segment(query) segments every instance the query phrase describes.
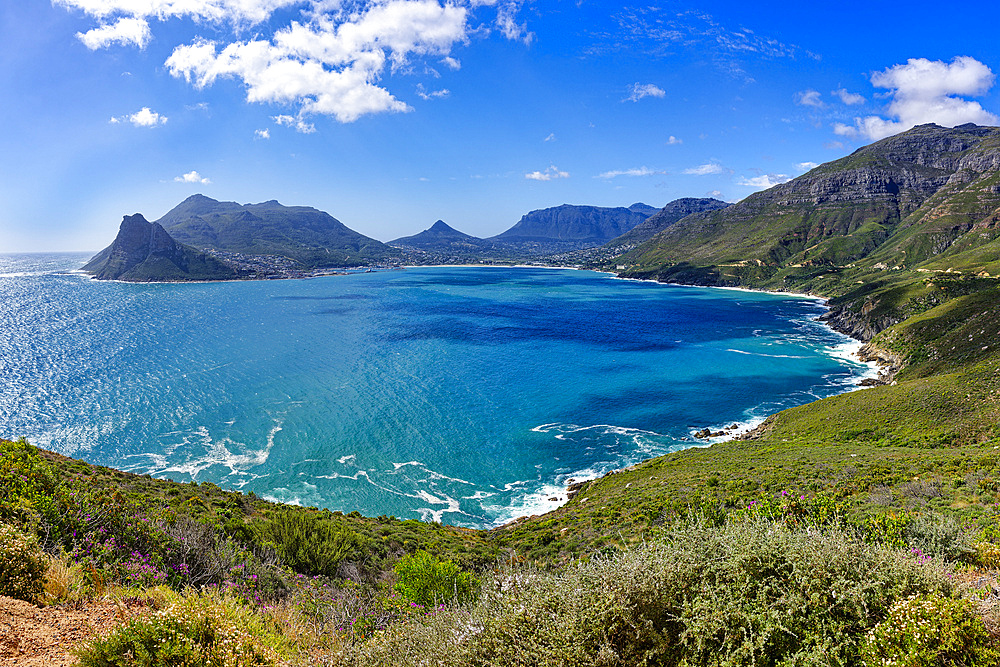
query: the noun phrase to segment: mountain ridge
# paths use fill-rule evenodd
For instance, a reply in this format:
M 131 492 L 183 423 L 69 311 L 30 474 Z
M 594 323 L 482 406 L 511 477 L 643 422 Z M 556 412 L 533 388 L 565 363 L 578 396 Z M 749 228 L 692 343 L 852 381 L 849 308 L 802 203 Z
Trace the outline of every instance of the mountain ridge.
M 781 288 L 803 273 L 786 270 L 818 265 L 841 266 L 870 257 L 877 250 L 896 249 L 894 265 L 912 266 L 938 253 L 912 246 L 908 258 L 904 247 L 885 244 L 899 232 L 913 226 L 919 219 L 911 217 L 936 194 L 948 191 L 952 196 L 986 178 L 994 188 L 992 173 L 1000 167 L 1000 129 L 966 125 L 951 129 L 927 124 L 861 148 L 846 157 L 826 163 L 797 178 L 752 195 L 725 209 L 696 214 L 661 232 L 620 259 L 635 269 L 667 280 L 681 277 L 671 266 L 692 277 L 691 267 L 701 267 L 701 282 L 720 284 L 750 282 Z M 1000 191 L 991 191 L 987 206 L 953 215 L 984 215 L 1000 206 Z M 717 269 L 742 262 L 766 269 L 753 272 L 725 272 Z M 955 238 L 945 239 L 953 230 L 935 229 L 950 246 Z
M 326 212 L 308 206 L 283 206 L 277 200 L 241 205 L 235 202 L 220 202 L 197 193 L 186 199 L 157 220 L 177 241 L 204 250 L 210 249 L 249 255 L 280 255 L 293 260 L 305 269 L 344 266 L 357 266 L 400 258 L 397 250 L 351 229 Z
M 642 204 L 634 204 L 630 207 L 606 207 L 564 204 L 558 206 L 530 211 L 509 229 L 485 240 L 496 243 L 565 242 L 594 245 L 600 245 L 629 231 L 653 214 L 648 212 L 653 208 Z

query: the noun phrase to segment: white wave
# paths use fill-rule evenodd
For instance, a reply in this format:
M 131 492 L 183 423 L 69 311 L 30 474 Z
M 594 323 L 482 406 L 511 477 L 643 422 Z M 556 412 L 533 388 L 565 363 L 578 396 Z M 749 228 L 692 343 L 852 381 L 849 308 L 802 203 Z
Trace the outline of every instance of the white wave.
M 337 459 L 340 464 L 346 464 L 351 461 L 352 465 L 356 460 L 356 454 L 351 454 L 347 455 L 341 457 Z
M 362 476 L 371 481 L 368 472 L 361 470 L 352 475 L 345 475 L 337 473 L 332 473 L 328 475 L 315 475 L 314 478 L 319 479 L 350 479 L 356 481 Z
M 567 501 L 565 485 L 561 485 L 554 483 L 545 483 L 535 490 L 517 498 L 510 504 L 506 506 L 492 506 L 484 504 L 483 507 L 493 515 L 493 526 L 500 526 L 522 517 L 538 515 L 551 511 L 563 505 Z
M 825 348 L 824 352 L 829 356 L 847 363 L 855 369 L 864 369 L 856 374 L 846 383 L 857 388 L 863 380 L 877 378 L 880 374 L 880 367 L 876 361 L 862 361 L 858 355 L 863 346 L 862 342 L 844 336 L 843 342 Z
M 532 432 L 547 432 L 547 429 L 561 425 L 557 422 L 553 422 L 555 423 L 550 423 L 537 426 L 531 429 Z
M 765 416 L 747 414 L 743 420 L 729 421 L 723 424 L 705 427 L 714 432 L 725 431 L 725 435 L 698 439 L 702 444 L 698 444 L 693 446 L 703 446 L 720 442 L 731 440 L 752 430 L 764 422 L 768 415 L 783 408 L 773 409 L 773 407 L 767 407 Z M 697 430 L 688 431 L 693 439 Z M 736 428 L 729 428 L 735 424 Z
M 741 354 L 753 356 L 776 358 L 805 359 L 809 357 L 804 356 L 776 354 L 770 354 L 727 348 L 726 351 Z
M 423 466 L 423 463 L 418 461 L 410 461 L 403 463 L 391 463 L 397 471 L 398 470 L 403 467 L 408 466 Z
M 274 446 L 276 436 L 283 428 L 283 418 L 275 419 L 275 423 L 269 431 L 264 446 L 259 449 L 251 449 L 244 443 L 239 443 L 228 437 L 215 440 L 207 428 L 202 425 L 189 434 L 182 435 L 181 441 L 166 445 L 164 453 L 148 452 L 131 455 L 127 458 L 147 457 L 149 461 L 146 472 L 152 475 L 161 475 L 172 472 L 190 476 L 191 480 L 196 480 L 199 474 L 209 468 L 218 465 L 229 469 L 229 475 L 238 477 L 248 475 L 250 469 L 261 466 L 266 463 Z M 171 462 L 170 457 L 177 448 L 189 452 L 192 448 L 192 440 L 198 441 L 206 453 L 201 456 L 193 456 L 182 462 Z
M 564 466 L 544 479 L 542 475 L 532 480 L 520 480 L 506 483 L 496 503 L 481 505 L 493 518 L 493 526 L 502 525 L 521 517 L 545 513 L 563 505 L 568 499 L 566 491 L 567 484 L 598 478 L 612 471 L 632 465 L 650 457 L 699 445 L 695 442 L 681 442 L 676 438 L 648 430 L 609 424 L 583 425 L 555 422 L 532 427 L 533 432 L 550 434 L 557 439 L 592 443 L 581 449 L 601 459 L 574 471 Z M 629 443 L 623 446 L 619 439 L 624 439 Z M 502 499 L 510 499 L 506 504 Z
M 486 498 L 495 496 L 496 493 L 487 492 L 482 490 L 477 490 L 473 495 L 469 496 L 463 496 L 462 499 L 471 500 L 481 500 Z

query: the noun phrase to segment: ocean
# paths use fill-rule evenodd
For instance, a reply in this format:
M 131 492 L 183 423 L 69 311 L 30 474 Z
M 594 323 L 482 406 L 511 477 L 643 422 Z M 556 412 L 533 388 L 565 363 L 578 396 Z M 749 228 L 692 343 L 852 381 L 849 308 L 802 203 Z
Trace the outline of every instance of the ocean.
M 26 437 L 33 444 L 97 464 L 182 481 L 210 482 L 282 502 L 484 528 L 552 509 L 565 501 L 565 485 L 673 451 L 708 444 L 692 437 L 704 427 L 753 426 L 775 411 L 855 388 L 874 369 L 850 357 L 858 344 L 815 321 L 825 310 L 816 299 L 724 289 L 694 288 L 624 280 L 589 271 L 499 267 L 427 267 L 301 280 L 184 284 L 132 284 L 94 281 L 76 272 L 90 254 L 0 255 L 0 438 Z

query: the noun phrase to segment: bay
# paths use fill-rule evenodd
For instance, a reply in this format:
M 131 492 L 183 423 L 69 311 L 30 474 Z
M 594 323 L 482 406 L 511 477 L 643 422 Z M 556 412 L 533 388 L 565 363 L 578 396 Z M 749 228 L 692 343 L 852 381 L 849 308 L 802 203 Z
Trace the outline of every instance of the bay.
M 873 369 L 849 357 L 856 344 L 815 321 L 825 308 L 815 299 L 731 290 L 660 285 L 586 271 L 501 267 L 432 267 L 297 280 L 192 284 L 131 284 L 93 281 L 73 271 L 89 258 L 85 254 L 0 255 L 0 437 L 27 437 L 33 444 L 102 465 L 184 481 L 211 482 L 285 502 L 482 528 L 550 509 L 565 501 L 565 484 L 704 442 L 691 438 L 695 430 L 738 423 L 747 428 L 775 411 L 851 389 Z

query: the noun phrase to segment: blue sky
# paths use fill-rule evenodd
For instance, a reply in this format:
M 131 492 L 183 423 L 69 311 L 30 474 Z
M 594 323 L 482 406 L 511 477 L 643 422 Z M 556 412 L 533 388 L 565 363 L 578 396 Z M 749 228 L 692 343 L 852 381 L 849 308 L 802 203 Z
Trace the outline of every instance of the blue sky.
M 936 3 L 840 2 L 835 7 L 804 2 L 661 2 L 649 4 L 513 0 L 309 0 L 26 0 L 6 3 L 0 17 L 0 252 L 100 249 L 112 240 L 123 215 L 141 211 L 151 221 L 196 191 L 220 200 L 316 206 L 361 232 L 384 241 L 418 232 L 440 218 L 464 232 L 485 237 L 501 232 L 530 210 L 566 203 L 623 206 L 639 201 L 658 207 L 681 196 L 715 196 L 732 202 L 875 140 L 922 122 L 999 124 L 1000 102 L 993 75 L 1000 67 L 995 28 L 1000 22 L 1000 5 L 992 2 L 953 12 Z

